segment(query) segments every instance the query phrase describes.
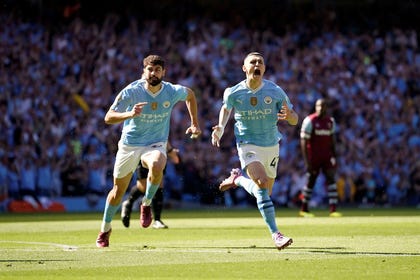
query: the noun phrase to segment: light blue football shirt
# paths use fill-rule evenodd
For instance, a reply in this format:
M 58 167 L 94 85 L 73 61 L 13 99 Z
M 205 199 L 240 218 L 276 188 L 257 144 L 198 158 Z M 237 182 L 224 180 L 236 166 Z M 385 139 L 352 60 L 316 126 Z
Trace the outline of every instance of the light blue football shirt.
M 294 108 L 287 95 L 279 86 L 272 82 L 264 79 L 262 85 L 254 91 L 248 88 L 245 80 L 232 87 L 226 89 L 224 93 L 223 101 L 227 109 L 234 109 L 234 116 L 235 122 L 234 131 L 237 144 L 252 144 L 265 147 L 277 145 L 282 136 L 277 127 L 277 113 L 279 112 L 284 101 L 288 104 L 290 109 Z
M 149 102 L 143 108 L 141 115 L 124 121 L 121 139 L 124 144 L 135 146 L 144 146 L 159 142 L 167 142 L 169 135 L 170 119 L 172 110 L 175 104 L 181 101 L 185 101 L 188 94 L 186 87 L 163 81 L 161 90 L 154 94 L 145 89 L 146 80 L 141 79 L 131 83 L 127 86 L 118 94 L 110 108 L 118 112 L 123 112 L 130 111 L 134 105 L 140 102 Z

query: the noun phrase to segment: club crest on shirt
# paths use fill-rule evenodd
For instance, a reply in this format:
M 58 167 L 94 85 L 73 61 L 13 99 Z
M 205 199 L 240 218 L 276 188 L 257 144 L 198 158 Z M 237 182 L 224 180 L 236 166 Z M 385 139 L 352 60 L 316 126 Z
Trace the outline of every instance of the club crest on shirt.
M 264 96 L 264 103 L 267 104 L 271 104 L 272 102 L 272 98 L 270 96 L 266 96 L 265 98 Z
M 170 106 L 170 102 L 169 101 L 165 101 L 163 104 L 164 109 L 165 108 L 169 108 Z
M 252 106 L 256 106 L 258 103 L 257 97 L 251 97 L 250 99 L 250 103 Z
M 158 103 L 156 102 L 152 102 L 151 104 L 151 108 L 152 110 L 156 110 L 158 107 Z

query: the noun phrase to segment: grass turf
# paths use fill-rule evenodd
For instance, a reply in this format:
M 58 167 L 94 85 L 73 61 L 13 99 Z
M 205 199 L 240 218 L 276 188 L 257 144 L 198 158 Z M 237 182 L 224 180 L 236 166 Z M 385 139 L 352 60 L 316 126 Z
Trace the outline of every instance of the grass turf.
M 119 213 L 114 217 L 110 248 L 95 248 L 95 241 L 103 213 L 57 214 L 44 214 L 28 215 L 0 214 L 0 279 L 197 279 L 361 279 L 420 279 L 420 218 L 418 209 L 343 209 L 343 218 L 328 218 L 326 210 L 315 210 L 316 218 L 296 218 L 297 210 L 277 209 L 277 220 L 280 230 L 295 240 L 291 247 L 279 252 L 274 246 L 267 228 L 256 209 L 246 210 L 206 209 L 190 211 L 164 210 L 164 221 L 171 227 L 167 230 L 141 229 L 138 223 L 138 213 L 133 213 L 130 229 L 124 228 L 119 219 Z

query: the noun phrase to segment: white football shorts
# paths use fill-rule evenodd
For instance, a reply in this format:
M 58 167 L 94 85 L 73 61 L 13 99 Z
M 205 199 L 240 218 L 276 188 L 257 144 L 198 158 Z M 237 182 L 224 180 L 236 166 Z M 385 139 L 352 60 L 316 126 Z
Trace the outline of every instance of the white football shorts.
M 122 178 L 131 172 L 132 173 L 135 171 L 142 157 L 143 156 L 152 151 L 158 150 L 166 156 L 166 152 L 167 142 L 159 142 L 146 146 L 131 146 L 123 144 L 120 140 L 118 144 L 118 149 L 115 161 L 113 174 L 114 178 Z
M 244 171 L 246 166 L 255 161 L 261 162 L 264 167 L 268 177 L 272 178 L 276 178 L 277 174 L 277 169 L 279 158 L 279 147 L 278 145 L 267 147 L 263 147 L 250 144 L 242 144 L 237 146 L 238 154 L 240 161 L 241 167 Z

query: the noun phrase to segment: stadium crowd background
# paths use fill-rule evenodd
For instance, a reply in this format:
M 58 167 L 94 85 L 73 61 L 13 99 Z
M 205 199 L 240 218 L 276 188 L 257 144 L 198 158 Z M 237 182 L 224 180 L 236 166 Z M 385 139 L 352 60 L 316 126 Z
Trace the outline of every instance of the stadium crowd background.
M 332 101 L 331 111 L 338 124 L 338 190 L 342 204 L 366 206 L 420 205 L 420 114 L 420 62 L 419 29 L 415 22 L 420 8 L 414 1 L 356 1 L 343 1 L 339 6 L 333 1 L 249 1 L 224 1 L 224 6 L 213 3 L 218 1 L 159 1 L 123 1 L 119 6 L 93 1 L 3 1 L 0 14 L 0 159 L 0 181 L 4 201 L 21 198 L 23 189 L 35 190 L 38 195 L 52 199 L 62 196 L 103 196 L 112 185 L 112 167 L 121 127 L 104 125 L 103 118 L 115 96 L 128 83 L 140 77 L 142 58 L 151 53 L 160 54 L 168 60 L 167 80 L 192 87 L 198 96 L 203 136 L 194 142 L 184 135 L 187 120 L 185 107 L 178 106 L 172 116 L 171 143 L 180 150 L 182 165 L 175 167 L 169 163 L 165 180 L 167 201 L 198 201 L 204 204 L 248 205 L 247 196 L 239 190 L 222 195 L 216 190 L 220 179 L 227 175 L 232 167 L 238 167 L 232 129 L 227 130 L 220 150 L 210 145 L 211 128 L 217 121 L 224 88 L 245 78 L 241 68 L 243 56 L 252 50 L 264 53 L 268 67 L 266 77 L 275 81 L 288 93 L 300 117 L 298 127 L 279 125 L 285 136 L 281 143 L 281 156 L 273 199 L 280 206 L 294 206 L 306 179 L 299 144 L 299 128 L 304 116 L 312 111 L 315 100 L 323 95 Z M 323 206 L 326 196 L 321 177 L 316 187 L 312 206 Z

